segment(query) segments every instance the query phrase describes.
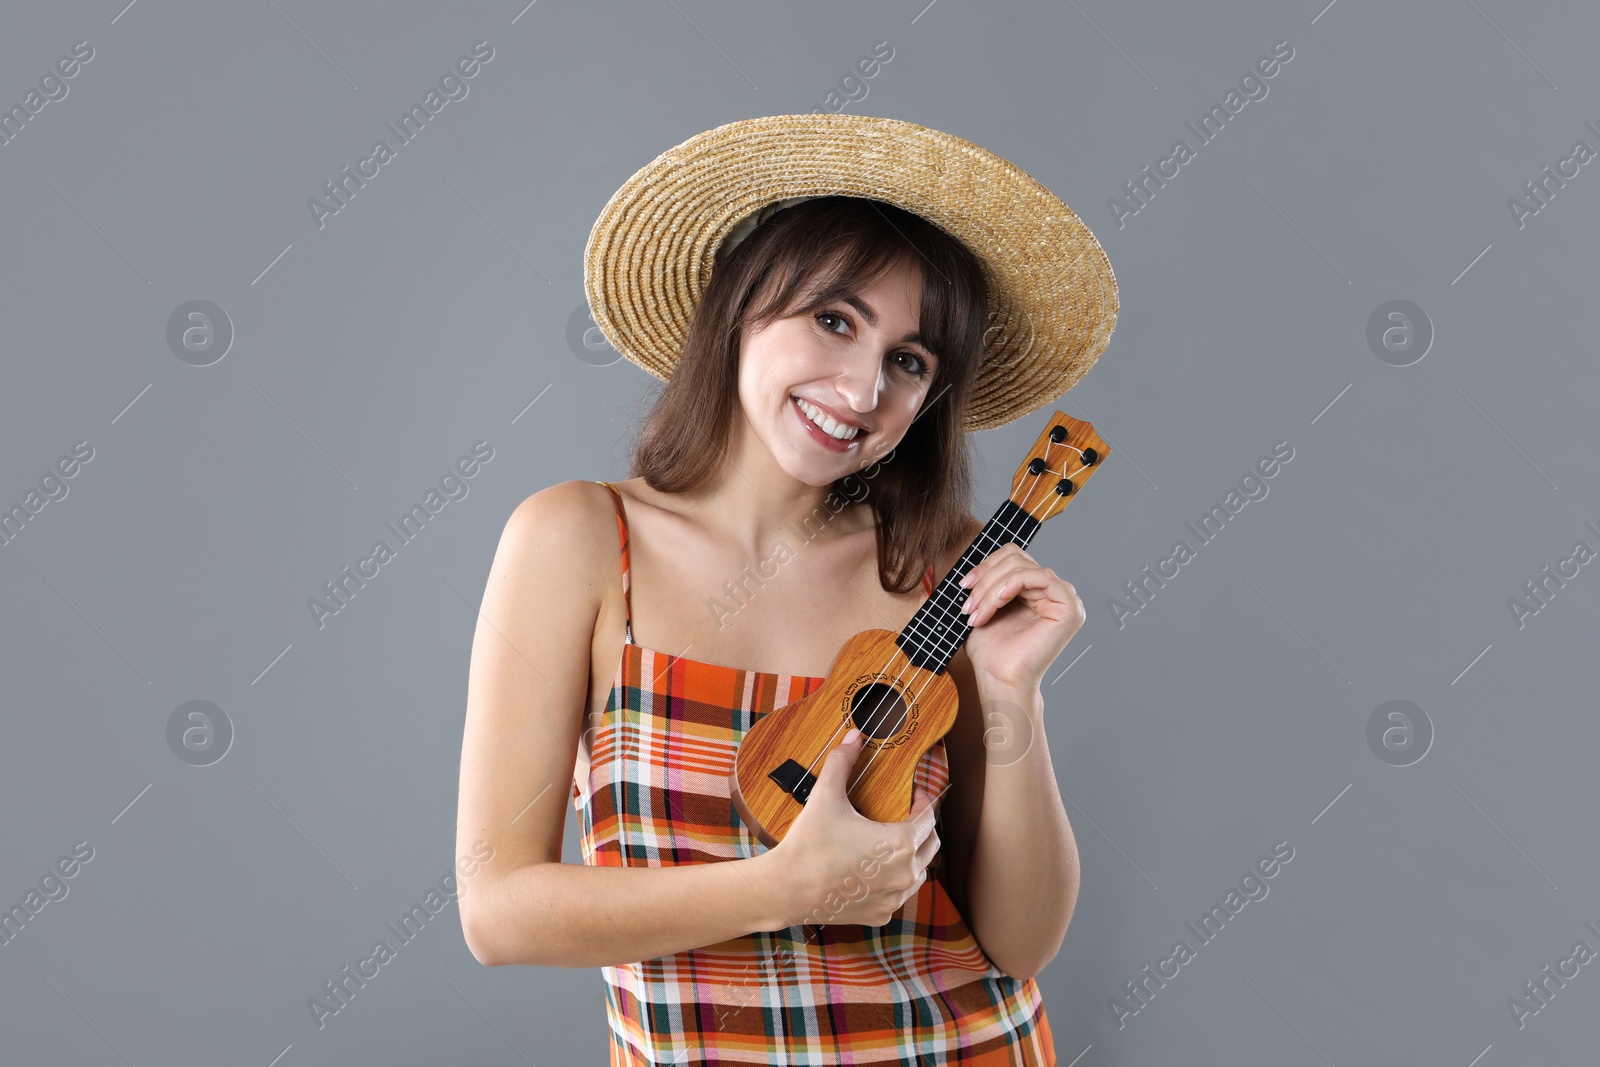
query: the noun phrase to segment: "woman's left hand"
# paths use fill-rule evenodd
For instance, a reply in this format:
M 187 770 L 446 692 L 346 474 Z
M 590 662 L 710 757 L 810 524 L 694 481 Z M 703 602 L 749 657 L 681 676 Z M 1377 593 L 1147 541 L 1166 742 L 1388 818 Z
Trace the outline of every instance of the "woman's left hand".
M 1084 606 L 1073 586 L 1039 563 L 1014 543 L 1006 543 L 983 560 L 961 581 L 970 594 L 971 607 L 966 612 L 972 630 L 965 644 L 976 676 L 1003 686 L 1026 690 L 1038 688 L 1048 667 L 1054 662 L 1085 620 Z

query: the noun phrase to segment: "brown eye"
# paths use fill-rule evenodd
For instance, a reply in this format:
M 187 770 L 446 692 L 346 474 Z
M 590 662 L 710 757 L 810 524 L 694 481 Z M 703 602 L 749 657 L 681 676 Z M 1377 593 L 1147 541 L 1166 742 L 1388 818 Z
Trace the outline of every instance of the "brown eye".
M 898 352 L 893 356 L 905 356 L 915 361 L 915 369 L 902 365 L 902 368 L 915 378 L 920 379 L 926 376 L 929 372 L 927 363 L 919 356 L 911 352 Z
M 824 319 L 834 319 L 839 321 L 848 325 L 848 320 L 841 315 L 830 311 L 818 312 L 814 317 L 819 323 Z M 824 328 L 831 332 L 838 332 L 825 325 Z

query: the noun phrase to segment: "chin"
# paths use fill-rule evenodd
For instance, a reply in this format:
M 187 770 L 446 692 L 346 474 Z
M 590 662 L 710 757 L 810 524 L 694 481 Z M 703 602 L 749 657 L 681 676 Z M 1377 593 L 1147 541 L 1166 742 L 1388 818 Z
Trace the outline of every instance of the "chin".
M 836 481 L 853 472 L 853 468 L 848 469 L 841 466 L 837 469 L 829 469 L 792 461 L 782 464 L 784 471 L 798 481 L 816 488 L 828 488 Z

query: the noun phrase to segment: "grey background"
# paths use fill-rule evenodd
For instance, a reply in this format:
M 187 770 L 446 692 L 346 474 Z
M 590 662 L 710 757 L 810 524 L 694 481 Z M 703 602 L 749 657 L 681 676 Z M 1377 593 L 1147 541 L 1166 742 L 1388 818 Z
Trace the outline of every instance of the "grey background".
M 827 108 L 913 120 L 969 138 L 1015 162 L 1073 205 L 1103 242 L 1121 285 L 1122 318 L 1099 365 L 1055 407 L 1093 422 L 1116 451 L 1077 506 L 1039 532 L 1033 552 L 1082 593 L 1089 619 L 1047 676 L 1048 740 L 1082 850 L 1083 891 L 1061 952 L 1039 978 L 1062 1064 L 1592 1064 L 1600 964 L 1590 964 L 1519 1030 L 1506 1002 L 1600 923 L 1600 869 L 1594 849 L 1597 566 L 1586 566 L 1520 629 L 1507 602 L 1600 524 L 1593 414 L 1600 165 L 1591 163 L 1520 229 L 1506 202 L 1600 124 L 1594 8 L 1573 3 L 1229 4 L 611 4 L 111 3 L 7 6 L 0 35 L 0 101 L 9 109 L 80 39 L 95 56 L 0 154 L 4 387 L 0 397 L 0 502 L 9 509 L 80 439 L 95 456 L 0 554 L 4 722 L 0 753 L 0 900 L 8 910 L 80 839 L 95 855 L 0 954 L 0 1058 L 9 1063 L 602 1063 L 606 1045 L 600 973 L 477 965 L 451 905 L 320 1031 L 306 1005 L 450 868 L 466 673 L 478 599 L 503 521 L 522 498 L 566 478 L 623 478 L 631 435 L 657 383 L 625 361 L 568 344 L 588 228 L 612 191 L 660 150 L 735 118 Z M 480 39 L 495 49 L 468 89 L 319 230 L 305 204 Z M 495 456 L 348 606 L 319 630 L 305 605 L 481 439 Z M 1109 1003 L 1280 840 L 1296 850 L 1269 888 L 1120 1029 Z M 1270 486 L 1120 629 L 1109 603 L 1281 440 L 1295 451 Z M 1120 229 L 1107 204 L 1283 39 L 1295 56 L 1195 159 Z M 176 758 L 165 732 L 176 707 L 196 698 L 220 705 L 236 732 L 225 759 L 201 768 Z M 1392 298 L 1420 304 L 1437 334 L 1420 362 L 1392 367 L 1367 347 L 1367 318 Z M 167 347 L 168 316 L 195 298 L 220 305 L 237 333 L 224 359 L 196 368 Z M 1421 762 L 1392 767 L 1367 746 L 1368 717 L 1394 698 L 1420 705 L 1436 733 Z M 1051 409 L 974 438 L 986 517 Z M 881 39 L 895 55 L 851 102 L 839 81 Z

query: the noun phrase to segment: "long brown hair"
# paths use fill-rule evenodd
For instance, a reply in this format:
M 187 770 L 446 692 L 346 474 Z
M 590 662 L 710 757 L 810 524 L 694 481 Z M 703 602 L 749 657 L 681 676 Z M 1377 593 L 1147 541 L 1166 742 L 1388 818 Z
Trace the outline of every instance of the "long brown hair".
M 922 408 L 894 449 L 869 466 L 832 483 L 828 509 L 835 514 L 849 501 L 865 501 L 875 512 L 879 581 L 890 593 L 903 594 L 915 587 L 925 568 L 968 531 L 971 496 L 971 458 L 962 426 L 982 353 L 989 291 L 981 264 L 965 245 L 922 217 L 882 201 L 826 195 L 778 211 L 720 260 L 694 313 L 681 358 L 643 421 L 629 472 L 659 492 L 680 493 L 698 489 L 718 471 L 724 459 L 736 406 L 739 351 L 746 328 L 762 328 L 784 315 L 808 313 L 867 288 L 902 260 L 916 264 L 922 275 L 919 332 L 938 362 Z

